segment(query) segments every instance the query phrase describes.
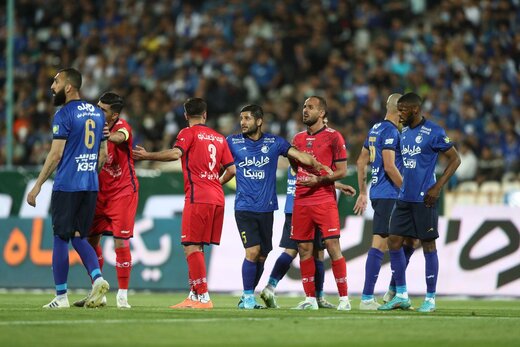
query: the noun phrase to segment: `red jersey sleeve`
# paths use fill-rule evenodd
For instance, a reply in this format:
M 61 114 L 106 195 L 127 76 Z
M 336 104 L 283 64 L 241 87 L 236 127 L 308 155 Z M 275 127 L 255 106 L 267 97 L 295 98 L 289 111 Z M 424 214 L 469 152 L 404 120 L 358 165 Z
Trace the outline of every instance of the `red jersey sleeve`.
M 221 159 L 221 163 L 220 163 L 223 168 L 226 168 L 234 164 L 234 160 L 228 145 L 227 141 L 226 140 L 223 144 L 223 154 Z
M 333 142 L 333 162 L 336 162 L 343 161 L 347 160 L 347 154 L 345 141 L 344 139 L 339 132 L 334 133 L 336 134 L 335 138 Z
M 189 128 L 184 128 L 179 132 L 175 143 L 173 147 L 175 148 L 176 147 L 180 149 L 183 153 L 183 155 L 186 153 L 192 144 L 193 140 L 193 132 L 189 130 L 191 129 Z

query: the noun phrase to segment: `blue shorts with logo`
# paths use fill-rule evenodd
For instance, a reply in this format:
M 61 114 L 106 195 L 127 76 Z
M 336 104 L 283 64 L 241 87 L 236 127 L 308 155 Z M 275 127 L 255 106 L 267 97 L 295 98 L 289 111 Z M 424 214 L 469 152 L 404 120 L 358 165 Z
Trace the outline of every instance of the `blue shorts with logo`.
M 98 191 L 81 191 L 75 192 L 53 191 L 51 198 L 51 212 L 54 235 L 58 236 L 66 241 L 73 237 L 75 232 L 78 231 L 81 238 L 88 236 L 94 217 Z
M 438 227 L 438 217 L 437 204 L 432 207 L 426 207 L 423 202 L 408 202 L 397 200 L 396 204 L 391 216 L 389 234 L 415 238 L 420 240 L 429 241 L 439 238 Z
M 390 219 L 393 209 L 395 205 L 396 199 L 372 199 L 371 202 L 372 208 L 374 209 L 373 226 L 373 235 L 379 235 L 383 237 L 387 237 L 389 233 L 389 225 Z
M 235 211 L 235 219 L 242 241 L 244 248 L 248 248 L 259 245 L 261 249 L 261 255 L 266 256 L 272 250 L 273 218 L 273 212 L 262 212 L 240 211 Z

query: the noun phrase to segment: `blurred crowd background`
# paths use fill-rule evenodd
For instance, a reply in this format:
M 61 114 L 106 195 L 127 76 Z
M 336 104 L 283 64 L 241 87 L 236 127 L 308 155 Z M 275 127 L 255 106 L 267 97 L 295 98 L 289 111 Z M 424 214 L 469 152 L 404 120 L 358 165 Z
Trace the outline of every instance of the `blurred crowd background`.
M 247 103 L 259 103 L 266 113 L 265 130 L 290 139 L 302 129 L 301 114 L 304 99 L 311 95 L 324 95 L 329 105 L 328 123 L 343 134 L 348 144 L 349 164 L 354 165 L 369 127 L 384 117 L 386 99 L 390 93 L 414 91 L 424 97 L 423 109 L 426 117 L 444 126 L 457 145 L 463 160 L 452 186 L 466 180 L 499 180 L 506 176 L 516 179 L 520 164 L 520 0 L 387 0 L 358 1 L 348 0 L 224 0 L 202 1 L 158 0 L 16 0 L 14 146 L 14 164 L 25 166 L 42 165 L 52 140 L 50 125 L 54 111 L 50 86 L 58 69 L 73 66 L 83 73 L 82 97 L 93 102 L 105 91 L 112 90 L 126 97 L 124 116 L 134 128 L 135 142 L 153 151 L 171 147 L 179 130 L 186 125 L 182 105 L 187 97 L 198 96 L 207 100 L 210 125 L 227 135 L 238 131 L 238 110 Z M 5 53 L 3 49 L 0 62 L 0 165 L 5 163 L 6 136 L 5 83 Z M 6 11 L 4 2 L 0 6 L 0 47 L 6 48 Z

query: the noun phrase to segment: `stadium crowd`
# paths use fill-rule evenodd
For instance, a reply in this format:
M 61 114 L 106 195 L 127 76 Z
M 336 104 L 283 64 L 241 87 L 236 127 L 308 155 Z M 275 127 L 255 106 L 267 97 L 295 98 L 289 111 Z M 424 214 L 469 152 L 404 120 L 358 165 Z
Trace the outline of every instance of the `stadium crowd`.
M 134 142 L 152 150 L 160 150 L 171 146 L 179 130 L 186 125 L 182 106 L 187 97 L 198 96 L 207 99 L 210 124 L 225 135 L 238 131 L 238 109 L 248 103 L 258 103 L 264 107 L 266 130 L 290 139 L 302 129 L 301 110 L 306 96 L 323 95 L 329 104 L 328 121 L 346 138 L 351 165 L 355 163 L 368 129 L 384 115 L 386 97 L 393 92 L 416 91 L 426 100 L 423 109 L 428 117 L 447 129 L 450 137 L 460 149 L 463 162 L 457 174 L 460 181 L 499 179 L 506 173 L 518 173 L 520 165 L 520 1 L 494 0 L 374 0 L 370 1 L 336 0 L 291 0 L 261 1 L 224 0 L 202 1 L 159 0 L 151 2 L 141 0 L 71 1 L 57 0 L 18 0 L 16 4 L 15 54 L 14 165 L 42 165 L 52 140 L 50 124 L 55 111 L 49 86 L 58 69 L 71 66 L 83 72 L 82 97 L 93 102 L 105 91 L 110 90 L 126 97 L 125 117 L 135 130 Z M 0 165 L 5 163 L 6 146 L 5 57 L 2 53 L 0 61 Z M 6 47 L 6 2 L 0 5 L 0 42 Z

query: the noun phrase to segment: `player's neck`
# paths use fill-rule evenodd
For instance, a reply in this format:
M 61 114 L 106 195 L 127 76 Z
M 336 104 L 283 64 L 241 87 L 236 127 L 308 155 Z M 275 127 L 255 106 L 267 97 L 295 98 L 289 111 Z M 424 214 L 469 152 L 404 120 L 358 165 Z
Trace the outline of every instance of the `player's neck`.
M 422 115 L 418 114 L 420 115 L 415 116 L 413 120 L 410 122 L 409 126 L 410 128 L 414 128 L 418 126 L 423 120 L 423 119 Z
M 68 95 L 66 95 L 66 98 L 65 103 L 67 103 L 71 101 L 79 100 L 81 99 L 79 93 L 77 92 L 73 92 L 75 93 L 71 93 Z
M 313 134 L 314 134 L 323 128 L 326 125 L 322 122 L 324 121 L 317 121 L 316 123 L 312 125 L 307 128 L 308 133 Z
M 262 137 L 263 133 L 260 131 L 259 131 L 255 132 L 256 133 L 246 135 L 248 138 L 254 141 L 256 141 L 260 139 Z
M 387 113 L 384 119 L 391 122 L 392 123 L 396 126 L 398 126 L 399 122 L 399 120 L 398 115 L 395 114 Z
M 201 119 L 196 118 L 194 119 L 190 119 L 188 122 L 189 127 L 195 126 L 196 125 L 204 125 L 204 121 Z

